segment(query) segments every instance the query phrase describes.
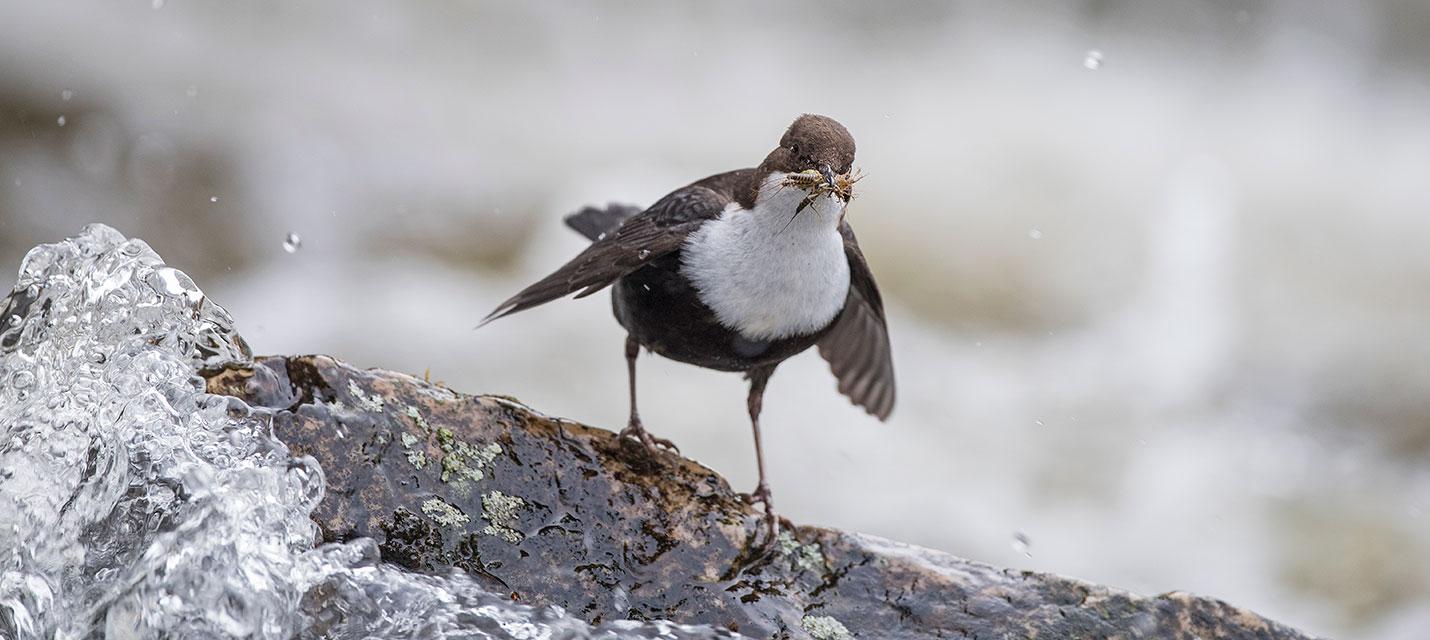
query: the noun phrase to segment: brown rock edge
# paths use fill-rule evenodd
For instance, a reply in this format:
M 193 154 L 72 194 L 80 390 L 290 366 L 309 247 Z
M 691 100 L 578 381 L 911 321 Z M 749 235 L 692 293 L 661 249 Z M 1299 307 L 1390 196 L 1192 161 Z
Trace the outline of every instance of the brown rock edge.
M 1217 600 L 1180 593 L 1143 597 L 1054 575 L 1002 569 L 887 540 L 802 525 L 770 545 L 762 544 L 758 511 L 744 504 L 716 472 L 670 452 L 654 457 L 610 432 L 543 415 L 507 397 L 464 395 L 398 372 L 358 370 L 326 356 L 260 358 L 254 365 L 206 372 L 208 390 L 273 410 L 273 431 L 295 454 L 314 456 L 325 471 L 328 491 L 313 514 L 325 542 L 368 536 L 378 541 L 383 560 L 419 571 L 466 570 L 497 590 L 534 605 L 555 604 L 593 623 L 616 618 L 660 619 L 728 628 L 756 638 L 1059 638 L 1297 639 L 1311 636 Z

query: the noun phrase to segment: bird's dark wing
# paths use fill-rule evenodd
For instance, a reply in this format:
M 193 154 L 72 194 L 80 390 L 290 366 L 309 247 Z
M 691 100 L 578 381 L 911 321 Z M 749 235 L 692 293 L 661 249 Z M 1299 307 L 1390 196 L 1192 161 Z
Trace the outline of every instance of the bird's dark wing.
M 628 218 L 615 230 L 598 239 L 561 268 L 502 303 L 483 320 L 481 324 L 575 293 L 578 298 L 597 292 L 621 277 L 638 269 L 653 260 L 677 250 L 692 231 L 705 221 L 719 216 L 731 198 L 722 178 L 730 174 L 721 174 L 672 192 L 644 211 Z
M 882 299 L 866 260 L 858 246 L 852 230 L 847 223 L 840 223 L 850 270 L 851 285 L 845 307 L 831 329 L 818 343 L 819 353 L 830 363 L 831 369 L 838 380 L 838 390 L 853 402 L 881 420 L 886 419 L 892 410 L 895 400 L 895 381 L 890 345 Z

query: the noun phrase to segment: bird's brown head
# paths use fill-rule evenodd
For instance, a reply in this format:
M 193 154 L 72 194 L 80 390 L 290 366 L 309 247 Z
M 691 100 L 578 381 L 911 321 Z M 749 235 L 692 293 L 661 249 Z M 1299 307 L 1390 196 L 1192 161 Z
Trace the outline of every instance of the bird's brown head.
M 836 176 L 845 175 L 850 172 L 855 157 L 855 142 L 846 128 L 834 119 L 820 115 L 806 114 L 797 118 L 790 126 L 780 140 L 780 146 L 772 151 L 760 166 L 762 176 L 772 172 L 798 173 L 808 171 L 815 171 L 832 185 Z
M 807 114 L 798 117 L 781 138 L 778 149 L 771 151 L 759 168 L 762 174 L 767 174 L 771 171 L 784 171 L 790 173 L 813 170 L 832 181 L 834 177 L 847 173 L 854 162 L 854 136 L 849 136 L 849 130 L 830 117 Z

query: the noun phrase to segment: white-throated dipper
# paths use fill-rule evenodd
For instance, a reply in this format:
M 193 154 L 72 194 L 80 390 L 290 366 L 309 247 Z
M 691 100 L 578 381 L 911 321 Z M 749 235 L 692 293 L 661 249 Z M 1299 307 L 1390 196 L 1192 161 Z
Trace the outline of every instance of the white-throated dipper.
M 823 115 L 803 115 L 796 119 L 759 166 L 714 175 L 673 191 L 645 210 L 628 206 L 588 207 L 565 218 L 567 224 L 594 242 L 561 268 L 499 305 L 482 323 L 574 293 L 581 298 L 612 285 L 614 315 L 628 333 L 625 348 L 630 384 L 630 419 L 621 436 L 637 438 L 653 454 L 657 445 L 673 446 L 644 430 L 637 410 L 635 364 L 640 346 L 674 360 L 722 371 L 743 372 L 750 383 L 747 403 L 754 435 L 760 483 L 749 499 L 763 502 L 771 541 L 778 528 L 766 476 L 759 425 L 764 389 L 775 368 L 786 359 L 815 345 L 831 367 L 841 392 L 880 420 L 887 418 L 895 401 L 895 383 L 884 311 L 878 288 L 845 215 L 856 176 L 850 175 L 856 146 L 845 126 Z

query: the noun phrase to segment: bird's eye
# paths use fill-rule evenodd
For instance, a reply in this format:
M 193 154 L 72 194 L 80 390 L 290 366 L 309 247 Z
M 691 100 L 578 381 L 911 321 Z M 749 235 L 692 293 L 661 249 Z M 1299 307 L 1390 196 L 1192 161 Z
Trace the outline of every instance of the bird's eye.
M 792 154 L 797 155 L 799 154 L 799 144 L 791 144 L 789 148 Z

